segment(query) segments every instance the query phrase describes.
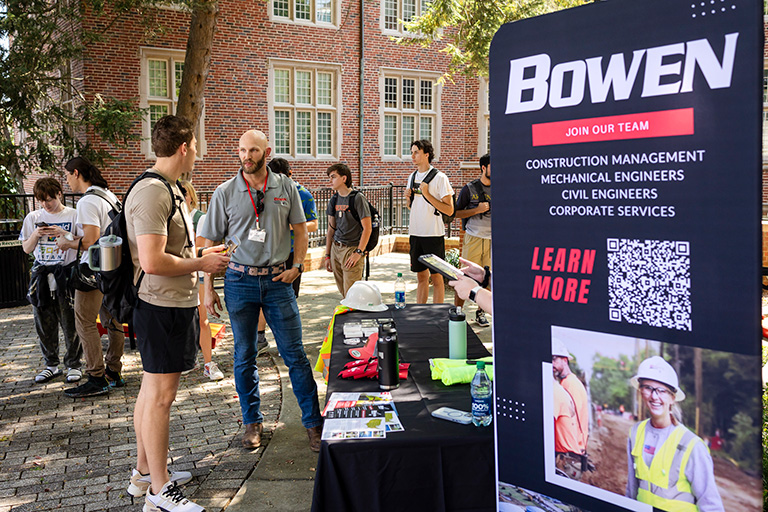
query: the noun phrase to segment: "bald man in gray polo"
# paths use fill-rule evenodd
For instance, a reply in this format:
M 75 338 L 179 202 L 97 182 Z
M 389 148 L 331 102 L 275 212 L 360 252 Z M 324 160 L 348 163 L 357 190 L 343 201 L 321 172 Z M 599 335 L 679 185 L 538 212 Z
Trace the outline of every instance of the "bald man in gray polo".
M 261 439 L 263 416 L 260 410 L 259 375 L 256 363 L 257 353 L 257 324 L 259 312 L 263 311 L 268 324 L 272 330 L 278 350 L 288 368 L 293 390 L 302 412 L 302 423 L 307 430 L 311 450 L 319 451 L 322 420 L 320 413 L 316 386 L 309 361 L 303 348 L 301 320 L 291 283 L 303 272 L 303 261 L 306 255 L 308 242 L 306 219 L 298 191 L 293 181 L 287 176 L 270 172 L 265 164 L 271 149 L 264 133 L 251 129 L 240 138 L 239 153 L 242 166 L 235 176 L 218 187 L 214 193 L 198 236 L 205 238 L 207 246 L 237 237 L 241 243 L 233 254 L 225 275 L 224 295 L 235 343 L 234 375 L 245 427 L 243 445 L 249 449 L 259 447 Z M 210 276 L 205 276 L 206 306 L 209 312 L 217 316 L 221 306 Z M 291 252 L 291 228 L 294 232 L 294 259 L 290 269 L 284 265 Z

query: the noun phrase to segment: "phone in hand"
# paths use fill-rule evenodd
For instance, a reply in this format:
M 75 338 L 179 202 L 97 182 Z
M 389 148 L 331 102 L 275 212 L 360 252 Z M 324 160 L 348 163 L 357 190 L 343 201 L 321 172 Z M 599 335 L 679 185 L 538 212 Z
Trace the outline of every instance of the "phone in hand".
M 236 250 L 240 244 L 239 236 L 233 235 L 230 239 L 226 241 L 225 246 L 225 254 L 231 256 Z
M 39 228 L 45 227 L 49 227 L 49 224 L 45 222 L 37 222 L 36 221 L 35 226 Z
M 448 407 L 440 407 L 431 413 L 434 417 L 466 425 L 472 423 L 472 418 L 471 413 Z
M 418 260 L 430 269 L 444 276 L 449 281 L 454 281 L 459 279 L 464 273 L 443 259 L 433 254 L 427 254 L 419 256 Z

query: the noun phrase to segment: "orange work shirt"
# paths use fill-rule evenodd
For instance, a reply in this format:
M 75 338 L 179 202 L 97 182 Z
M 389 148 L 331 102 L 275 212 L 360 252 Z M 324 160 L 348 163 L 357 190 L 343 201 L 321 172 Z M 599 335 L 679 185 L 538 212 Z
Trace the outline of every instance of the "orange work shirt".
M 581 381 L 571 372 L 567 377 L 562 380 L 561 384 L 571 397 L 575 405 L 577 424 L 581 438 L 581 442 L 585 449 L 588 445 L 589 429 L 589 403 L 586 390 Z

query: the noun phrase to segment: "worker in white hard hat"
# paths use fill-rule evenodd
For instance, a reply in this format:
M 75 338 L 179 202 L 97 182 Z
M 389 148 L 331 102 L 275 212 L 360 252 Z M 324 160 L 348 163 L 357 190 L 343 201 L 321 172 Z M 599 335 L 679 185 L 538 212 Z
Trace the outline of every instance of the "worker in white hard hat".
M 685 399 L 685 394 L 680 388 L 677 373 L 669 363 L 659 356 L 652 356 L 640 364 L 636 375 L 629 382 L 639 393 L 651 417 L 634 425 L 630 431 L 627 448 L 628 458 L 628 481 L 626 491 L 627 496 L 662 510 L 673 512 L 723 512 L 724 508 L 714 478 L 712 458 L 704 441 L 685 427 L 673 413 L 676 403 Z
M 565 345 L 559 338 L 553 337 L 552 342 L 552 359 L 553 373 L 556 378 L 571 397 L 576 408 L 577 418 L 577 424 L 582 444 L 586 450 L 588 446 L 589 430 L 589 414 L 590 406 L 587 392 L 585 387 L 581 380 L 572 372 L 569 365 L 569 361 L 572 357 Z

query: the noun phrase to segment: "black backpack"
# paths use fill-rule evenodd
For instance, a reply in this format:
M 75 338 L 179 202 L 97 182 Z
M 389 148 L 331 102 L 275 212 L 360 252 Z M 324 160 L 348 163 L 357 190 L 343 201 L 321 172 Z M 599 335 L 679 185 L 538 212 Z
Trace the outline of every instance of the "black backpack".
M 133 311 L 138 300 L 138 291 L 145 273 L 142 269 L 138 281 L 134 284 L 134 272 L 132 256 L 128 240 L 125 213 L 122 209 L 113 217 L 112 221 L 104 233 L 119 236 L 123 241 L 121 248 L 121 264 L 117 269 L 110 271 L 97 271 L 97 281 L 100 289 L 104 295 L 103 305 L 107 312 L 121 324 L 132 322 Z M 146 171 L 134 180 L 123 198 L 123 205 L 127 200 L 128 196 L 135 185 L 144 179 L 153 178 L 162 181 L 166 186 L 171 197 L 172 207 L 167 222 L 167 229 L 170 229 L 170 225 L 177 208 L 176 203 L 176 197 L 167 180 L 158 173 Z M 108 325 L 112 322 L 102 321 L 102 325 Z
M 380 234 L 380 219 L 379 212 L 367 198 L 364 195 L 362 196 L 368 204 L 371 216 L 372 231 L 365 249 L 365 252 L 370 252 L 377 246 Z M 353 190 L 349 194 L 349 210 L 354 219 L 360 224 L 360 218 L 354 206 L 355 202 L 355 196 L 360 192 Z M 338 198 L 338 193 L 334 193 L 330 200 L 330 205 L 334 212 Z
M 452 197 L 453 211 L 452 215 L 447 215 L 434 208 L 434 215 L 440 215 L 444 223 L 448 224 L 452 223 L 455 218 L 456 210 L 456 196 L 455 191 Z M 410 204 L 412 204 L 414 198 L 415 192 L 419 187 L 415 182 L 416 171 L 409 177 L 410 188 L 414 191 L 411 195 Z M 432 168 L 421 182 L 429 184 L 438 173 L 437 169 Z
M 489 203 L 491 199 L 484 196 L 484 191 L 482 183 L 479 178 L 468 183 L 467 185 L 470 195 L 470 201 L 467 209 L 477 207 L 477 205 L 485 199 L 489 199 Z M 466 226 L 470 217 L 461 219 L 462 225 L 462 230 L 466 230 Z M 477 197 L 479 200 L 473 200 L 472 197 Z

